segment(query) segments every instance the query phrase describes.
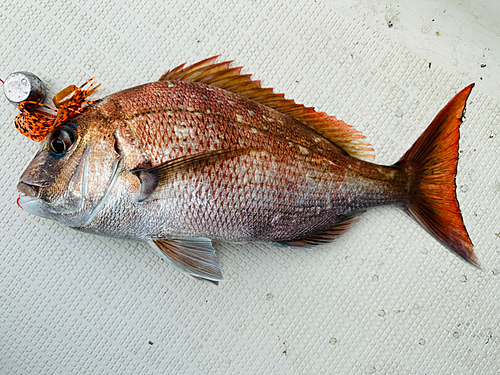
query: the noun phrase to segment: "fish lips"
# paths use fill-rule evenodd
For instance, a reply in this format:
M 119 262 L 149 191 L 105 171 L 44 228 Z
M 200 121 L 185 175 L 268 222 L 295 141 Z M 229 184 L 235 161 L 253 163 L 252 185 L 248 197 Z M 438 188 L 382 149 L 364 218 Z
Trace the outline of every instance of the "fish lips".
M 17 201 L 17 203 L 21 208 L 29 213 L 34 215 L 44 217 L 48 217 L 43 213 L 47 210 L 42 208 L 42 201 L 39 197 L 41 187 L 36 185 L 26 183 L 21 180 L 17 186 L 18 191 L 22 193 L 22 194 Z
M 43 202 L 40 198 L 41 189 L 51 184 L 45 184 L 33 181 L 26 181 L 25 172 L 17 185 L 17 190 L 22 194 L 17 201 L 17 204 L 24 210 L 31 214 L 42 217 L 51 218 L 46 214 L 47 208 L 44 204 L 43 206 Z

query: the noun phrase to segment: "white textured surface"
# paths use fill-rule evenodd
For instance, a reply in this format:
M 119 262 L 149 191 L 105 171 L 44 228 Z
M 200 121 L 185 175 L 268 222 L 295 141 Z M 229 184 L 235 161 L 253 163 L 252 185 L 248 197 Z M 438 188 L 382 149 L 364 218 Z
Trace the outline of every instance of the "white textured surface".
M 0 199 L 3 207 L 0 222 L 0 374 L 500 374 L 500 98 L 497 81 L 473 90 L 462 132 L 457 193 L 465 222 L 485 270 L 476 270 L 448 252 L 405 215 L 393 208 L 375 209 L 365 215 L 355 227 L 334 243 L 309 250 L 288 250 L 262 244 L 217 245 L 226 282 L 216 286 L 184 276 L 167 264 L 148 245 L 86 235 L 24 213 L 15 205 L 17 180 L 38 146 L 18 133 L 12 125 L 16 110 L 1 96 Z M 379 163 L 394 163 L 422 132 L 438 110 L 476 75 L 466 69 L 477 56 L 470 56 L 452 69 L 440 60 L 434 64 L 410 51 L 421 37 L 409 36 L 409 47 L 403 46 L 405 31 L 410 35 L 413 25 L 405 25 L 403 15 L 389 32 L 377 22 L 376 2 L 347 2 L 296 1 L 247 2 L 242 0 L 81 2 L 3 0 L 0 6 L 0 77 L 20 69 L 36 73 L 48 84 L 51 96 L 69 84 L 80 84 L 94 75 L 101 84 L 100 96 L 157 78 L 180 62 L 193 62 L 218 53 L 245 66 L 245 70 L 294 99 L 333 114 L 360 129 L 374 145 Z M 491 56 L 498 56 L 498 45 L 489 45 Z M 488 70 L 484 80 L 499 76 Z M 406 9 L 403 1 L 391 4 Z M 474 17 L 468 30 L 474 30 Z

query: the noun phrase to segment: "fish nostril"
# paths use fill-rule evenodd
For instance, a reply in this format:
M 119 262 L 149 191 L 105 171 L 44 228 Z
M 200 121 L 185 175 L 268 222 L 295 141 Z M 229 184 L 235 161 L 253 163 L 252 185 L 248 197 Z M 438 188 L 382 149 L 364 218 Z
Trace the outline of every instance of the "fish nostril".
M 19 182 L 17 186 L 18 191 L 30 197 L 36 197 L 38 196 L 40 191 L 40 187 L 38 186 L 30 185 L 23 182 Z

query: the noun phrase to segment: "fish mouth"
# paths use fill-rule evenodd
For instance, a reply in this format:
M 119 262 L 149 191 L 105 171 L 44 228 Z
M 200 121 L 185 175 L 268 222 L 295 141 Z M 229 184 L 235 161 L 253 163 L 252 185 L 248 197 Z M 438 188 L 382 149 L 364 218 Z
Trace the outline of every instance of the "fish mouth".
M 39 201 L 39 199 L 41 188 L 40 186 L 28 184 L 22 181 L 20 181 L 17 186 L 18 190 L 21 194 L 17 201 L 18 206 L 25 210 L 33 205 L 33 204 L 37 205 L 39 204 L 34 202 Z

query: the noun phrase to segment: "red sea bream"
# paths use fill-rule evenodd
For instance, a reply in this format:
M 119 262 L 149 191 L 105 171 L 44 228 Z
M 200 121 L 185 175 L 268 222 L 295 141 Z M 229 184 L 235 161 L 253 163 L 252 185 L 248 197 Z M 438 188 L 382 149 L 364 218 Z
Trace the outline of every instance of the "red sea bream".
M 149 242 L 176 267 L 190 275 L 215 281 L 222 280 L 222 273 L 211 240 L 236 242 L 265 241 L 299 247 L 326 243 L 343 233 L 369 207 L 394 204 L 404 210 L 445 246 L 468 261 L 477 264 L 472 244 L 463 223 L 456 196 L 455 176 L 458 157 L 459 126 L 472 84 L 459 93 L 443 108 L 418 140 L 395 165 L 385 166 L 372 163 L 373 150 L 358 131 L 336 118 L 295 103 L 253 81 L 228 62 L 218 63 L 211 58 L 187 67 L 180 66 L 167 73 L 158 81 L 131 88 L 108 96 L 58 124 L 42 141 L 42 147 L 21 177 L 18 188 L 22 195 L 18 203 L 30 213 L 57 221 L 79 230 L 117 238 Z

